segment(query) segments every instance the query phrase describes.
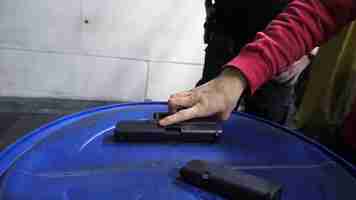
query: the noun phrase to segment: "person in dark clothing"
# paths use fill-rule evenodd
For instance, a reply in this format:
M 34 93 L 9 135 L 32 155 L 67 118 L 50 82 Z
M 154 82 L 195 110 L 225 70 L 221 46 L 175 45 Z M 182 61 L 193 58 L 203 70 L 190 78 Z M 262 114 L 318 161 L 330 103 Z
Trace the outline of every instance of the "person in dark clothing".
M 277 76 L 291 69 L 294 62 L 308 53 L 314 48 L 323 44 L 329 40 L 346 26 L 356 19 L 356 0 L 293 0 L 288 3 L 287 8 L 271 21 L 263 31 L 257 33 L 255 39 L 244 46 L 237 56 L 221 67 L 225 68 L 219 76 L 203 85 L 188 91 L 184 91 L 171 95 L 168 101 L 172 114 L 160 120 L 158 124 L 165 126 L 196 118 L 215 115 L 222 120 L 228 120 L 238 101 L 244 94 L 251 95 L 255 93 L 263 84 Z M 356 148 L 356 138 L 355 134 L 356 126 L 356 102 L 353 109 L 347 118 L 344 129 L 346 141 Z
M 262 31 L 274 17 L 280 13 L 284 9 L 288 2 L 286 1 L 266 0 L 260 1 L 256 0 L 242 1 L 231 1 L 217 0 L 214 2 L 211 0 L 206 0 L 205 3 L 207 17 L 204 26 L 205 30 L 204 37 L 204 41 L 207 45 L 205 55 L 204 67 L 202 77 L 196 85 L 199 86 L 204 84 L 217 77 L 222 72 L 222 66 L 235 57 L 244 45 L 253 40 L 257 32 Z M 285 78 L 272 80 L 263 85 L 254 95 L 244 99 L 241 103 L 244 111 L 273 121 L 281 124 L 285 124 L 290 120 L 295 108 L 295 88 L 297 83 L 298 77 L 304 69 L 303 67 L 295 72 L 286 80 Z
M 172 114 L 159 121 L 159 125 L 166 126 L 192 119 L 215 115 L 222 120 L 228 120 L 238 101 L 244 94 L 248 95 L 252 95 L 267 82 L 284 73 L 293 68 L 293 63 L 307 54 L 316 47 L 324 44 L 356 19 L 356 0 L 293 0 L 288 3 L 287 8 L 272 20 L 264 30 L 257 33 L 255 38 L 243 47 L 239 53 L 232 59 L 222 66 L 224 69 L 220 75 L 212 80 L 203 85 L 188 91 L 179 92 L 171 95 L 168 101 Z M 356 101 L 355 101 L 353 109 L 346 119 L 344 126 L 344 136 L 346 141 L 354 148 L 356 148 L 356 135 L 354 130 L 356 130 Z M 230 26 L 238 26 L 234 24 Z

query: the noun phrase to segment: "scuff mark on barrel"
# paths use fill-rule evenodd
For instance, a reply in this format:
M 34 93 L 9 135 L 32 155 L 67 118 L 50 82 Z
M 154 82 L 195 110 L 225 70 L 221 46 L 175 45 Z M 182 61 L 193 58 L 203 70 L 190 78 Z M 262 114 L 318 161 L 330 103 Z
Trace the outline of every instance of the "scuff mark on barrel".
M 110 131 L 114 130 L 115 126 L 112 126 L 108 128 L 102 131 L 101 131 L 90 138 L 80 147 L 79 152 L 80 152 L 88 145 L 94 140 L 98 137 Z
M 61 171 L 43 172 L 34 173 L 29 171 L 20 170 L 16 170 L 15 173 L 20 173 L 24 175 L 39 177 L 48 178 L 57 178 L 74 177 L 78 177 L 91 176 L 105 174 L 120 173 L 124 173 L 132 171 L 141 171 L 143 170 L 159 168 L 159 170 L 168 170 L 172 168 L 172 164 L 170 162 L 156 161 L 148 161 L 143 163 L 137 164 L 135 165 L 131 164 L 116 166 L 110 166 L 95 168 L 84 168 L 76 170 Z

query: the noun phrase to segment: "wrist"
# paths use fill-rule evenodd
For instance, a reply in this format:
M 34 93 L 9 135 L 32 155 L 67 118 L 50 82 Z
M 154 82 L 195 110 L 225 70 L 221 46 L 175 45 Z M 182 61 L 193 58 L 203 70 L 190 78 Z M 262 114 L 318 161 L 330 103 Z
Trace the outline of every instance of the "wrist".
M 227 66 L 222 72 L 220 76 L 220 77 L 229 81 L 229 82 L 233 82 L 233 85 L 237 85 L 240 89 L 244 90 L 247 88 L 248 84 L 247 80 L 240 70 L 237 69 L 233 67 Z

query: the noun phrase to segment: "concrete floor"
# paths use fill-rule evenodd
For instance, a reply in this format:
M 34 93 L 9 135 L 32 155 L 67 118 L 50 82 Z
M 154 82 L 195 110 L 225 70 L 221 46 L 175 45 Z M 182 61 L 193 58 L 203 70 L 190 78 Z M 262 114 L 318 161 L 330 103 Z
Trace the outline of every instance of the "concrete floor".
M 0 151 L 10 144 L 14 143 L 19 138 L 23 136 L 27 133 L 41 126 L 42 125 L 68 114 L 78 112 L 89 108 L 111 104 L 121 103 L 119 102 L 89 101 L 77 100 L 64 100 L 58 99 L 36 98 L 22 98 L 4 97 L 0 97 Z

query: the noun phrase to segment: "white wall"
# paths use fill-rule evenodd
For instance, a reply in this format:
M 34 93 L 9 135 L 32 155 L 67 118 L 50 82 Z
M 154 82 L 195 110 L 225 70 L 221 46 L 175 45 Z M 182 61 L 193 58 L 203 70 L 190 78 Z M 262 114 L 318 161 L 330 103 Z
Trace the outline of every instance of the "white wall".
M 181 90 L 190 89 L 200 77 L 202 68 L 204 47 L 202 42 L 204 13 L 203 1 L 179 0 L 157 0 L 153 1 L 141 0 L 6 0 L 0 0 L 0 96 L 49 97 L 106 100 L 122 100 L 141 101 L 145 99 L 164 100 L 172 93 Z

